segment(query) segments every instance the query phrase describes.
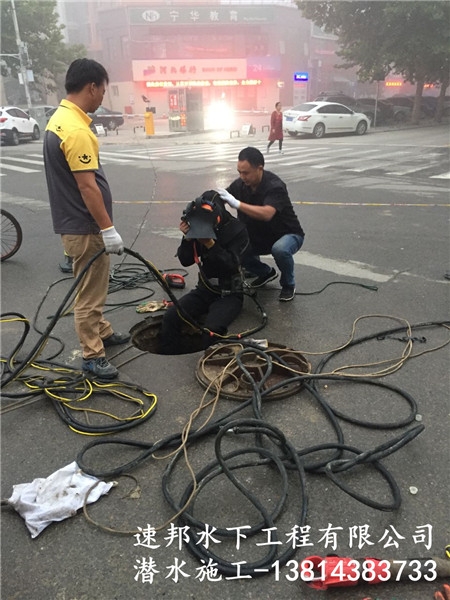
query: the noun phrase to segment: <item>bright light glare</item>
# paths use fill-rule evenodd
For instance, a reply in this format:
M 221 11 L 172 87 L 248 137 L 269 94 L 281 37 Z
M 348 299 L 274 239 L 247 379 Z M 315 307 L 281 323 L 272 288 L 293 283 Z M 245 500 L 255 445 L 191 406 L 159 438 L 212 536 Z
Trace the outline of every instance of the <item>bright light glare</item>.
M 232 129 L 233 121 L 233 111 L 224 100 L 220 100 L 209 105 L 205 112 L 205 130 L 228 130 Z

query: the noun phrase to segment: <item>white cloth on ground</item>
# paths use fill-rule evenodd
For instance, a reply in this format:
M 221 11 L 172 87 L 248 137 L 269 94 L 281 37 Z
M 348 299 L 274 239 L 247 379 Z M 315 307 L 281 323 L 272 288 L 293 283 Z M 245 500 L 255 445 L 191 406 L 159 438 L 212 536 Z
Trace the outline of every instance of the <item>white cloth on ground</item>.
M 14 485 L 12 495 L 7 501 L 24 519 L 32 538 L 37 537 L 51 522 L 60 521 L 75 515 L 78 509 L 84 505 L 85 499 L 89 490 L 96 482 L 100 481 L 89 494 L 88 503 L 93 503 L 110 490 L 115 482 L 104 482 L 82 472 L 75 461 L 70 464 L 58 470 L 46 478 L 38 478 L 29 483 Z

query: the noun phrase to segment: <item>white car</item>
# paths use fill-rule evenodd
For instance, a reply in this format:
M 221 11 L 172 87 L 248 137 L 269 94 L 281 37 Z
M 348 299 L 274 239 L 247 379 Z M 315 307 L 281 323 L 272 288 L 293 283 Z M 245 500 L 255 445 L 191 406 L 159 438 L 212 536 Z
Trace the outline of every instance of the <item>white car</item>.
M 360 135 L 366 134 L 370 127 L 370 121 L 367 116 L 362 113 L 358 113 L 339 103 L 318 101 L 312 101 L 301 104 L 283 112 L 283 129 L 291 136 L 295 137 L 298 133 L 312 135 L 317 138 L 321 138 L 327 134 L 333 134 L 350 132 Z
M 39 126 L 36 120 L 21 109 L 13 106 L 2 106 L 0 109 L 0 139 L 2 143 L 9 143 L 13 145 L 18 145 L 21 139 L 39 140 L 40 136 L 40 131 Z

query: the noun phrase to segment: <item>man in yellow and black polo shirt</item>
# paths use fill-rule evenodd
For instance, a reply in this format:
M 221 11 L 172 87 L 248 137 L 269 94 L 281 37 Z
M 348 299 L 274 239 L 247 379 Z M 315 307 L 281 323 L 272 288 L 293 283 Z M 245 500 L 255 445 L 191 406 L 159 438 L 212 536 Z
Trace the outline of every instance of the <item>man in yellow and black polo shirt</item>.
M 83 352 L 82 370 L 103 379 L 112 379 L 118 376 L 118 370 L 105 358 L 105 347 L 125 343 L 130 339 L 130 335 L 114 332 L 111 325 L 103 316 L 103 310 L 107 295 L 109 279 L 110 253 L 122 254 L 124 247 L 123 241 L 113 225 L 111 190 L 99 161 L 99 150 L 97 138 L 90 129 L 91 118 L 86 113 L 93 112 L 101 105 L 108 81 L 108 74 L 102 65 L 92 59 L 77 59 L 70 66 L 66 75 L 65 86 L 67 94 L 48 123 L 44 138 L 44 160 L 54 232 L 61 235 L 65 253 L 73 259 L 73 270 L 75 278 L 81 273 L 91 259 L 101 250 L 106 249 L 90 266 L 80 283 L 74 310 L 75 327 Z

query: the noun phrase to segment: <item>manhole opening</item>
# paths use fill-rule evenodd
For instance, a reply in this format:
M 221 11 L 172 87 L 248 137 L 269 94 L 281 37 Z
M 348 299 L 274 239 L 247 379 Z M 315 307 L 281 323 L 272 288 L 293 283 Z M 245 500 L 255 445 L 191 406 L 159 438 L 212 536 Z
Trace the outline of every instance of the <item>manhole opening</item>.
M 160 333 L 162 320 L 163 316 L 158 315 L 148 317 L 131 328 L 130 332 L 133 345 L 142 351 L 148 352 L 154 354 L 161 354 L 160 341 Z M 192 354 L 203 350 L 201 332 L 185 323 L 183 325 L 179 340 L 179 352 L 176 354 Z
M 271 390 L 264 399 L 281 399 L 297 393 L 303 387 L 304 381 L 295 378 L 295 374 L 307 375 L 311 373 L 311 364 L 302 354 L 281 344 L 269 342 L 264 350 L 270 355 L 273 362 L 270 376 L 265 379 L 266 365 L 265 357 L 247 347 L 241 359 L 244 369 L 234 359 L 243 349 L 243 344 L 235 342 L 216 343 L 203 351 L 201 332 L 184 322 L 179 341 L 179 355 L 203 352 L 196 369 L 196 378 L 205 389 L 220 384 L 219 396 L 242 401 L 252 395 L 252 385 L 246 371 L 254 381 L 264 381 L 262 391 Z M 161 355 L 160 342 L 160 332 L 163 315 L 152 315 L 132 327 L 130 331 L 133 345 L 142 351 Z

